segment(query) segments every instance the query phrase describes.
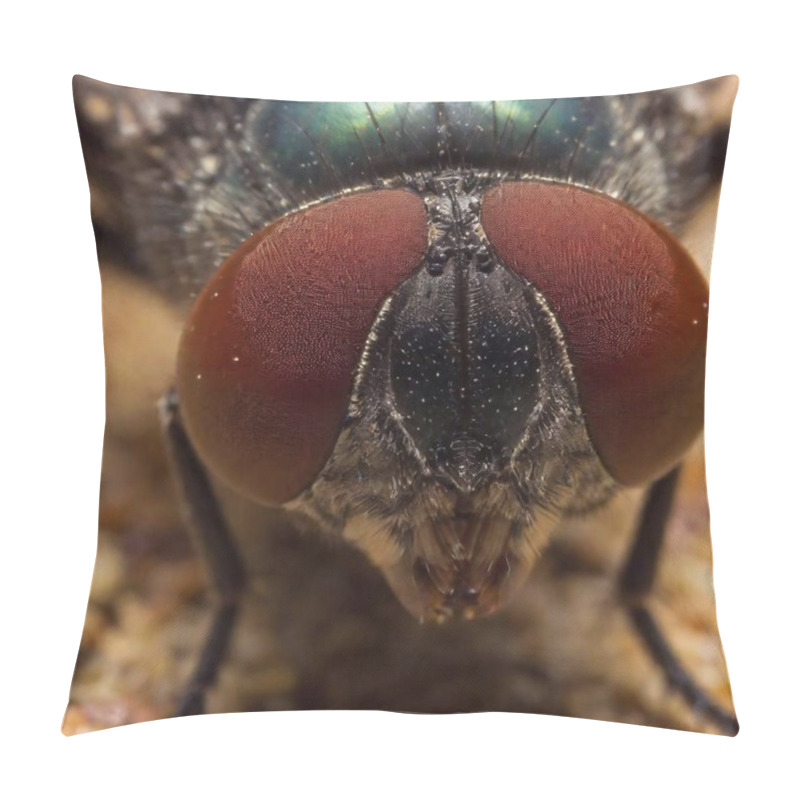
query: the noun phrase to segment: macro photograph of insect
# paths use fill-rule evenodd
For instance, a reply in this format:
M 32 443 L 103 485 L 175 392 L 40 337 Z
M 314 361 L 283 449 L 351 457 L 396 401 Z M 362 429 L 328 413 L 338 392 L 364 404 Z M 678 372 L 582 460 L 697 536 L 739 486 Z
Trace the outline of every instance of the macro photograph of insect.
M 174 716 L 268 710 L 373 709 L 434 714 L 487 711 L 539 713 L 735 736 L 738 726 L 716 620 L 702 434 L 711 250 L 737 78 L 629 95 L 467 103 L 312 103 L 175 94 L 116 86 L 77 76 L 74 91 L 102 280 L 107 392 L 97 562 L 63 731 L 72 734 Z

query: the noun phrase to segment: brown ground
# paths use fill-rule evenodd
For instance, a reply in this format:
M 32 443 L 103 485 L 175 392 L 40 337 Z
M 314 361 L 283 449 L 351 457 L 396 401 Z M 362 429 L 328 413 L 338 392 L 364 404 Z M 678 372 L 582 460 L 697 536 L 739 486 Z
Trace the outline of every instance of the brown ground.
M 299 535 L 276 513 L 228 503 L 252 578 L 243 618 L 219 684 L 209 697 L 210 711 L 309 708 L 381 708 L 423 712 L 495 710 L 539 712 L 715 732 L 714 725 L 695 715 L 667 685 L 633 633 L 615 597 L 614 577 L 630 539 L 641 495 L 631 491 L 591 518 L 565 525 L 510 608 L 487 620 L 430 627 L 416 624 L 398 604 L 374 569 L 356 552 Z M 202 642 L 210 611 L 205 574 L 184 531 L 159 436 L 154 402 L 169 384 L 180 321 L 171 309 L 125 274 L 104 270 L 104 314 L 107 355 L 108 411 L 103 467 L 98 557 L 64 732 L 71 734 L 169 716 Z M 697 679 L 725 708 L 732 708 L 729 683 L 716 627 L 702 452 L 698 447 L 682 477 L 677 510 L 672 519 L 653 607 L 668 636 Z

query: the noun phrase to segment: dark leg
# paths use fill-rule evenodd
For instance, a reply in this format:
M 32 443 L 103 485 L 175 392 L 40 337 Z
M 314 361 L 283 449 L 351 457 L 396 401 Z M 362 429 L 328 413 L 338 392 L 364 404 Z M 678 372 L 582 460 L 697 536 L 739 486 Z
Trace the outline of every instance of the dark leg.
M 188 518 L 189 527 L 209 571 L 212 585 L 218 596 L 213 621 L 194 673 L 176 709 L 175 716 L 182 716 L 204 713 L 205 691 L 215 683 L 219 669 L 224 659 L 237 617 L 239 601 L 246 580 L 244 570 L 236 547 L 231 537 L 206 473 L 187 437 L 180 418 L 177 395 L 172 390 L 160 402 L 160 413 L 163 430 Z
M 674 499 L 680 468 L 675 469 L 650 486 L 634 542 L 619 578 L 619 588 L 634 627 L 650 655 L 663 671 L 670 685 L 678 691 L 695 711 L 715 722 L 726 734 L 735 735 L 739 728 L 736 718 L 730 713 L 721 708 L 700 688 L 677 658 L 646 605 L 647 598 L 654 584 L 659 557 L 661 552 L 667 523 Z

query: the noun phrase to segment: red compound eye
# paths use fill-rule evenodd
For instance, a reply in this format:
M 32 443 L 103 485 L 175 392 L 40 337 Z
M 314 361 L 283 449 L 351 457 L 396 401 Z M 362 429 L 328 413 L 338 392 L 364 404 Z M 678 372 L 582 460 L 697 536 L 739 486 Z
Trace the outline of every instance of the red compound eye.
M 546 297 L 564 332 L 590 437 L 603 463 L 615 479 L 627 486 L 650 481 L 672 467 L 702 428 L 708 287 L 690 256 L 668 232 L 624 204 L 580 188 L 540 182 L 504 183 L 485 192 L 481 223 L 497 255 L 510 268 L 531 282 Z
M 311 483 L 333 449 L 350 396 L 355 371 L 371 327 L 387 294 L 420 265 L 427 245 L 426 213 L 421 197 L 406 190 L 377 190 L 335 199 L 281 219 L 253 236 L 228 258 L 199 297 L 184 332 L 178 359 L 177 384 L 184 424 L 198 453 L 213 472 L 244 494 L 264 503 L 285 503 Z

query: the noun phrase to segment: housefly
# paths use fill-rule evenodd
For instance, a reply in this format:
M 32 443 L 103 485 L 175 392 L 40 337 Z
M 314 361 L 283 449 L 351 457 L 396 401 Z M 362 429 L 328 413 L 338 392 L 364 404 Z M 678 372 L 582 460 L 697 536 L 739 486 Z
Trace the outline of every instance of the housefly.
M 258 595 L 266 613 L 265 633 L 288 672 L 285 706 L 422 710 L 525 710 L 627 719 L 733 733 L 738 728 L 723 689 L 712 692 L 686 667 L 653 609 L 653 586 L 682 483 L 680 466 L 702 430 L 708 262 L 697 220 L 713 211 L 722 168 L 735 78 L 641 95 L 488 103 L 301 103 L 192 96 L 127 89 L 76 77 L 75 91 L 100 253 L 180 313 L 182 334 L 159 414 L 182 505 L 217 597 L 196 668 L 177 702 L 177 714 L 202 713 L 237 651 L 238 623 L 247 593 Z M 568 587 L 576 574 L 593 572 L 557 543 L 570 526 L 608 542 L 631 541 L 626 551 L 612 544 L 616 612 L 639 647 L 637 667 L 668 685 L 690 721 L 614 710 L 614 685 L 597 706 L 574 701 L 563 653 L 549 662 L 540 616 L 570 622 L 532 599 L 542 569 Z M 575 682 L 603 681 L 589 670 Z M 624 523 L 613 517 L 622 506 L 630 510 Z

